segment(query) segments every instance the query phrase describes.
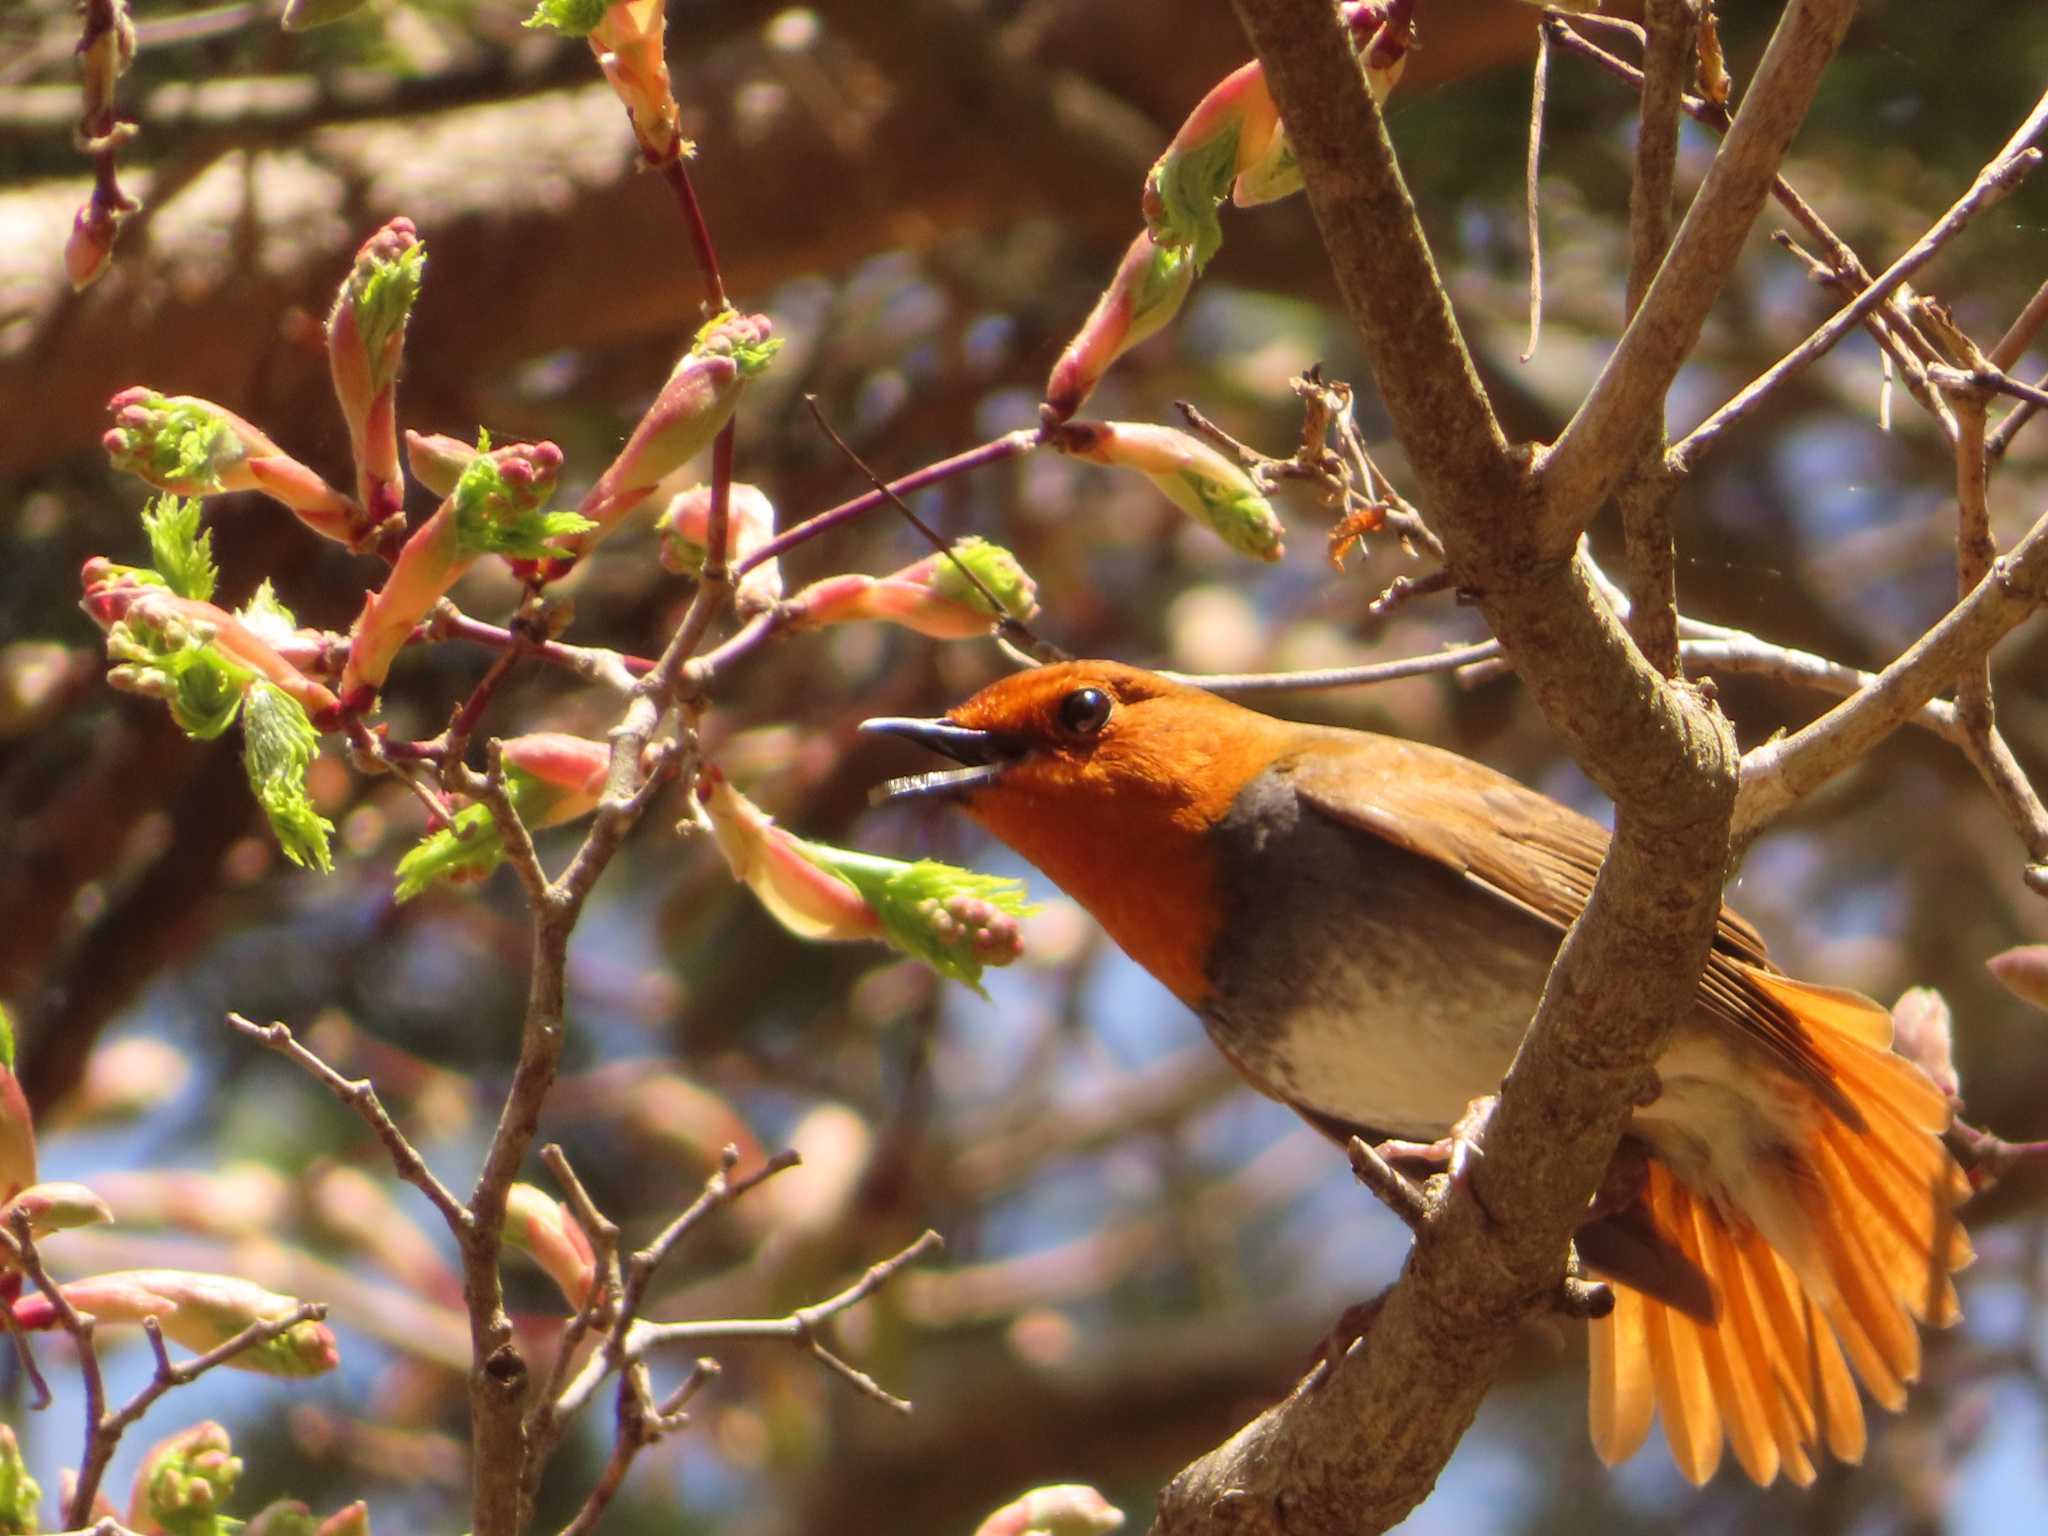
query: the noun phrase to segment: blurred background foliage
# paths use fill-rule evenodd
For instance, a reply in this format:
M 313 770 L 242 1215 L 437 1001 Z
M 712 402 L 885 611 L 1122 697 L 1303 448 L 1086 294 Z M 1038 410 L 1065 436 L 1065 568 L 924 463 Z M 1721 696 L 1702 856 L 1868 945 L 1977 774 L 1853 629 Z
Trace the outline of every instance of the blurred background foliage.
M 96 447 L 106 397 L 130 383 L 218 399 L 345 484 L 348 439 L 327 391 L 318 323 L 358 241 L 393 213 L 414 218 L 432 254 L 399 399 L 405 426 L 560 441 L 572 493 L 603 465 L 698 323 L 699 281 L 665 189 L 635 172 L 626 123 L 581 46 L 521 30 L 516 4 L 376 1 L 337 28 L 286 37 L 259 6 L 143 6 L 126 180 L 146 201 L 97 288 L 64 292 L 58 253 L 84 184 L 71 142 L 70 5 L 20 0 L 0 33 L 0 992 L 21 1019 L 23 1075 L 46 1122 L 45 1175 L 92 1179 L 121 1224 L 51 1244 L 60 1268 L 196 1259 L 332 1302 L 347 1361 L 339 1377 L 285 1387 L 216 1377 L 152 1418 L 158 1434 L 206 1411 L 227 1420 L 259 1495 L 370 1499 L 380 1529 L 461 1528 L 464 1340 L 442 1237 L 350 1117 L 312 1084 L 227 1034 L 224 1010 L 292 1022 L 346 1073 L 370 1073 L 450 1181 L 467 1181 L 514 1052 L 528 937 L 513 881 L 393 905 L 390 866 L 421 829 L 411 796 L 328 757 L 316 782 L 344 855 L 324 880 L 284 865 L 260 828 L 232 744 L 184 742 L 154 703 L 110 692 L 74 574 L 88 554 L 140 560 L 139 487 L 111 475 Z M 1094 1480 L 1142 1522 L 1158 1481 L 1290 1386 L 1335 1313 L 1391 1277 L 1406 1241 L 1309 1132 L 1238 1087 L 1186 1015 L 1041 882 L 1028 959 L 976 998 L 876 949 L 804 947 L 770 924 L 701 839 L 672 836 L 679 798 L 646 822 L 590 910 L 573 951 L 570 1067 L 544 1122 L 631 1239 L 691 1198 L 726 1141 L 807 1159 L 698 1235 L 652 1316 L 768 1315 L 819 1297 L 932 1224 L 950 1247 L 839 1325 L 848 1352 L 918 1409 L 902 1421 L 773 1344 L 732 1349 L 690 1432 L 644 1458 L 607 1530 L 954 1532 L 1032 1482 Z M 865 489 L 800 403 L 810 393 L 868 463 L 896 475 L 1032 421 L 1046 371 L 1136 231 L 1140 178 L 1189 105 L 1249 52 L 1222 0 L 839 0 L 808 7 L 673 0 L 669 56 L 729 288 L 790 341 L 740 414 L 739 467 L 793 521 Z M 1858 1471 L 1833 1469 L 1814 1492 L 1683 1486 L 1658 1448 L 1609 1476 L 1587 1449 L 1577 1334 L 1536 1335 L 1411 1527 L 1419 1531 L 2006 1530 L 2045 1502 L 2043 1177 L 2022 1173 L 1981 1206 L 1963 1328 L 1930 1343 L 1926 1385 Z M 1922 983 L 1949 997 L 1973 1117 L 2013 1139 L 2048 1135 L 2045 1025 L 1989 981 L 1984 958 L 2048 930 L 2013 837 L 1959 755 L 1906 732 L 1754 849 L 1732 894 L 1794 970 L 1887 997 Z M 1484 370 L 1516 435 L 1553 435 L 1617 328 L 1632 117 L 1628 93 L 1570 58 L 1553 59 L 1544 173 L 1545 337 L 1526 366 L 1522 176 L 1535 13 L 1513 4 L 1423 0 L 1420 50 L 1389 109 L 1394 134 Z M 1680 497 L 1681 597 L 1687 612 L 1871 668 L 1952 600 L 1952 465 L 1903 391 L 1881 429 L 1876 351 L 1859 333 L 1711 456 Z M 1394 658 L 1481 636 L 1448 595 L 1365 617 L 1388 580 L 1425 567 L 1382 539 L 1338 574 L 1323 560 L 1324 513 L 1297 499 L 1286 561 L 1253 570 L 1133 477 L 1040 454 L 928 494 L 927 518 L 1009 544 L 1039 580 L 1047 637 L 1073 651 L 1214 672 Z M 1870 0 L 1786 171 L 1874 270 L 1919 234 L 2006 139 L 2043 83 L 2048 8 Z M 864 811 L 869 786 L 920 764 L 851 730 L 866 714 L 936 712 L 1002 667 L 993 650 L 856 627 L 782 641 L 722 686 L 704 730 L 726 773 L 805 835 L 1023 873 L 943 814 Z M 1299 427 L 1287 379 L 1315 361 L 1358 386 L 1367 437 L 1402 481 L 1301 200 L 1225 217 L 1226 243 L 1174 328 L 1118 365 L 1088 414 L 1166 422 L 1184 397 L 1243 439 L 1285 454 Z M 1271 708 L 1440 741 L 1598 811 L 1516 683 L 1435 678 L 1269 702 Z M 1673 399 L 1682 430 L 1806 333 L 1832 301 L 1767 240 L 1771 209 Z M 371 571 L 254 498 L 225 497 L 209 509 L 231 602 L 268 574 L 306 622 L 346 628 Z M 1988 343 L 2048 273 L 2048 185 L 2036 181 L 1984 217 L 1922 277 Z M 688 598 L 641 527 L 615 537 L 573 578 L 574 640 L 652 655 Z M 406 654 L 385 707 L 395 734 L 432 735 L 490 658 L 453 643 Z M 2003 725 L 2030 770 L 2048 769 L 2048 635 L 2034 624 L 1999 653 Z M 611 698 L 534 666 L 498 695 L 485 729 L 604 731 Z M 896 568 L 923 549 L 881 512 L 792 554 L 787 578 Z M 1993 486 L 1997 531 L 2016 536 L 2048 492 L 2048 426 L 2022 432 Z M 1720 693 L 1746 744 L 1811 717 L 1826 701 L 1788 686 L 1728 676 Z M 35 1416 L 12 1369 L 0 1385 L 39 1472 L 75 1456 L 75 1400 Z M 594 1412 L 551 1478 L 543 1524 L 567 1518 L 599 1464 L 610 1426 Z M 1776 8 L 1735 5 L 1724 23 L 1739 83 Z M 502 617 L 515 589 L 481 566 L 456 594 L 469 613 Z M 543 1338 L 553 1290 L 522 1272 L 514 1294 Z M 1697 177 L 1709 146 L 1688 127 L 1681 172 Z

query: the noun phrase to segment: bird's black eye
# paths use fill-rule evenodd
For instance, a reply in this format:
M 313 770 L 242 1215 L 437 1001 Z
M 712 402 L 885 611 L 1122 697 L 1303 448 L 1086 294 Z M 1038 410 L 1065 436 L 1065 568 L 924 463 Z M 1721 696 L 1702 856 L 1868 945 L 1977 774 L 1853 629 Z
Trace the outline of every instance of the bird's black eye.
M 1111 699 L 1104 691 L 1091 687 L 1076 690 L 1066 695 L 1059 703 L 1057 713 L 1058 724 L 1063 731 L 1073 736 L 1090 736 L 1099 731 L 1109 718 L 1112 706 Z

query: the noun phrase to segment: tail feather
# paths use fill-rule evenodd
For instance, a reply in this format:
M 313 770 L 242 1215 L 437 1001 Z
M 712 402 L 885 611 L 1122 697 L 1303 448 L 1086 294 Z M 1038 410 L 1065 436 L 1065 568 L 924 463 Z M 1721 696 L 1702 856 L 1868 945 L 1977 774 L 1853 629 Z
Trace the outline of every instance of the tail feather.
M 1613 1313 L 1589 1333 L 1589 1365 L 1591 1434 L 1596 1452 L 1607 1466 L 1617 1465 L 1638 1452 L 1648 1435 L 1654 1402 L 1646 1329 L 1648 1300 L 1642 1293 L 1626 1287 L 1615 1287 Z
M 1811 1483 L 1824 1452 L 1848 1463 L 1862 1460 L 1868 1432 L 1856 1378 L 1880 1405 L 1897 1412 L 1921 1365 L 1917 1321 L 1945 1327 L 1960 1314 L 1950 1274 L 1970 1262 L 1972 1250 L 1955 1212 L 1970 1187 L 1938 1138 L 1948 1121 L 1948 1101 L 1915 1067 L 1890 1052 L 1890 1016 L 1865 998 L 1758 972 L 1758 982 L 1797 1015 L 1815 1055 L 1855 1113 L 1831 1112 L 1820 1095 L 1793 1143 L 1760 1206 L 1734 1202 L 1740 1187 L 1689 1186 L 1661 1160 L 1652 1159 L 1641 1207 L 1658 1232 L 1708 1277 L 1718 1302 L 1714 1321 L 1699 1321 L 1643 1294 L 1618 1289 L 1614 1313 L 1593 1325 L 1591 1400 L 1595 1448 L 1611 1464 L 1631 1454 L 1644 1440 L 1653 1401 L 1679 1470 L 1696 1484 L 1713 1475 L 1726 1443 L 1751 1479 L 1766 1486 L 1782 1473 L 1797 1484 Z
M 1645 1311 L 1650 1370 L 1654 1385 L 1657 1407 L 1671 1452 L 1682 1474 L 1697 1486 L 1707 1481 L 1718 1467 L 1723 1447 L 1723 1426 L 1712 1383 L 1708 1377 L 1696 1327 L 1689 1318 L 1651 1299 Z
M 1808 1444 L 1817 1448 L 1822 1442 L 1837 1460 L 1860 1464 L 1866 1447 L 1866 1424 L 1861 1402 L 1839 1343 L 1785 1261 L 1752 1229 L 1742 1237 L 1744 1263 L 1765 1304 L 1777 1345 L 1776 1366 L 1786 1400 L 1799 1419 Z
M 1734 1235 L 1708 1220 L 1701 1230 L 1717 1234 L 1714 1280 L 1723 1304 L 1727 1325 L 1735 1333 L 1731 1351 L 1738 1366 L 1747 1370 L 1774 1443 L 1780 1468 L 1798 1486 L 1810 1486 L 1817 1472 L 1807 1448 L 1815 1439 L 1810 1407 L 1803 1394 L 1795 1396 L 1785 1385 L 1790 1374 L 1743 1247 Z M 1746 1466 L 1755 1481 L 1767 1485 L 1772 1479 Z
M 1719 1326 L 1687 1319 L 1699 1338 L 1728 1437 L 1737 1459 L 1754 1483 L 1768 1487 L 1780 1469 L 1783 1450 L 1778 1419 L 1790 1417 L 1774 1411 L 1778 1389 L 1768 1372 L 1769 1356 L 1753 1337 L 1753 1328 L 1746 1330 L 1746 1289 L 1740 1285 L 1739 1259 L 1727 1232 L 1702 1201 L 1687 1201 L 1690 1231 L 1687 1252 L 1709 1277 L 1720 1303 Z

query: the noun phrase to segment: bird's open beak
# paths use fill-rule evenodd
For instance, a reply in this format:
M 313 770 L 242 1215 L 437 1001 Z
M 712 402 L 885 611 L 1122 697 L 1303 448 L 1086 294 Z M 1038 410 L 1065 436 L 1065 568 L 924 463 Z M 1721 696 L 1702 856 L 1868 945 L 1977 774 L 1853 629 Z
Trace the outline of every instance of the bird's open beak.
M 871 805 L 916 798 L 946 798 L 962 795 L 994 781 L 1006 765 L 1021 754 L 1021 744 L 1006 735 L 959 725 L 944 718 L 931 719 L 880 717 L 861 722 L 861 732 L 899 736 L 921 744 L 964 766 L 889 780 L 869 791 Z

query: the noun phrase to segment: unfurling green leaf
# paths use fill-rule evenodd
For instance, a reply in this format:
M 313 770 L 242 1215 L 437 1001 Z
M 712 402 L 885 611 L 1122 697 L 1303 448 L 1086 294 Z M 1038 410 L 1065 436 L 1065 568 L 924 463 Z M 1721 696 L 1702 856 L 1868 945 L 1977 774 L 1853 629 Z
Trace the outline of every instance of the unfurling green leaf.
M 213 596 L 218 573 L 212 557 L 210 532 L 200 532 L 201 504 L 197 499 L 186 500 L 166 492 L 153 500 L 141 516 L 151 546 L 152 564 L 173 593 L 205 602 Z
M 523 24 L 527 28 L 545 28 L 569 37 L 585 37 L 599 25 L 609 7 L 609 0 L 540 0 L 535 11 Z
M 408 902 L 435 883 L 476 881 L 490 875 L 504 859 L 503 835 L 488 805 L 477 803 L 459 810 L 449 824 L 428 834 L 401 858 L 397 866 L 396 900 Z
M 489 435 L 481 435 L 478 456 L 465 468 L 453 494 L 458 550 L 465 559 L 492 553 L 512 558 L 543 559 L 561 553 L 551 543 L 595 526 L 592 520 L 573 512 L 541 510 L 553 484 L 552 473 L 535 475 L 522 460 L 502 463 L 488 452 Z
M 318 735 L 300 704 L 272 684 L 259 680 L 250 685 L 243 712 L 244 760 L 251 787 L 265 812 L 286 856 L 297 865 L 311 865 L 326 874 L 332 870 L 330 839 L 334 826 L 316 811 L 306 791 L 305 777 L 318 749 Z
M 1035 911 L 1017 880 L 974 872 L 925 858 L 912 863 L 796 840 L 804 855 L 850 884 L 879 916 L 886 941 L 941 974 L 979 990 L 984 966 L 1009 964 L 1021 954 L 1022 944 L 1016 919 Z

